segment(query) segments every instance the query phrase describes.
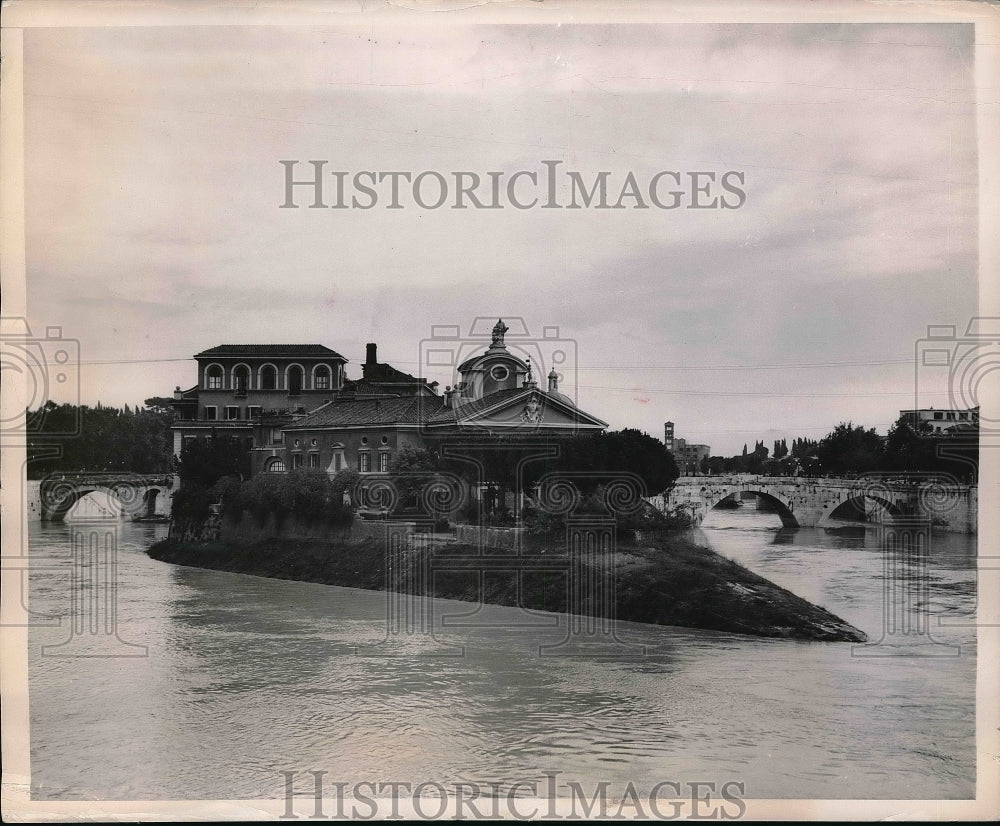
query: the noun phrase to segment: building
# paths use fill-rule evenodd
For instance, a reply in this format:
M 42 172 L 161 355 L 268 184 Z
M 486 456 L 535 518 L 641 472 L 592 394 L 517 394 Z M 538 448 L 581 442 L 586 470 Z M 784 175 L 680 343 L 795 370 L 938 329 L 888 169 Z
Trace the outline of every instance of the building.
M 979 406 L 965 410 L 924 408 L 900 411 L 900 416 L 907 425 L 916 433 L 931 433 L 945 435 L 958 435 L 978 429 L 979 423 Z
M 702 472 L 702 461 L 710 455 L 710 446 L 701 444 L 688 444 L 686 440 L 678 437 L 675 441 L 674 455 L 678 468 L 682 475 L 698 475 Z
M 526 438 L 546 438 L 606 430 L 607 423 L 577 408 L 571 399 L 559 390 L 559 376 L 551 370 L 545 391 L 536 384 L 530 364 L 510 352 L 503 341 L 507 326 L 498 320 L 489 347 L 458 365 L 459 382 L 441 394 L 436 383 L 404 372 L 378 360 L 376 343 L 368 343 L 360 379 L 345 378 L 346 358 L 322 345 L 221 345 L 197 354 L 198 383 L 187 391 L 174 391 L 174 451 L 178 456 L 187 440 L 224 434 L 240 439 L 251 454 L 251 473 L 282 472 L 296 468 L 320 468 L 332 475 L 348 467 L 362 474 L 387 474 L 392 458 L 404 449 L 439 448 L 443 442 L 459 437 L 464 441 L 508 432 Z
M 458 366 L 459 381 L 439 396 L 430 384 L 375 362 L 375 349 L 369 349 L 369 359 L 379 367 L 367 370 L 356 391 L 337 394 L 333 399 L 283 427 L 284 457 L 276 450 L 263 469 L 272 473 L 298 467 L 319 467 L 332 474 L 348 467 L 364 474 L 387 474 L 394 456 L 406 448 L 439 450 L 451 440 L 466 444 L 505 433 L 540 440 L 606 430 L 608 423 L 579 409 L 569 397 L 559 391 L 559 378 L 554 370 L 549 373 L 545 391 L 538 386 L 529 364 L 509 351 L 504 342 L 505 325 L 500 320 L 494 328 L 490 346 Z
M 667 451 L 673 454 L 676 463 L 681 475 L 690 476 L 702 473 L 702 461 L 710 455 L 710 446 L 701 444 L 689 444 L 685 439 L 675 437 L 674 422 L 667 421 L 664 426 L 664 443 Z
M 226 435 L 241 439 L 249 451 L 259 447 L 260 434 L 266 430 L 270 439 L 280 438 L 280 426 L 332 399 L 343 388 L 345 358 L 333 350 L 319 344 L 263 345 L 227 345 L 212 348 L 194 355 L 198 368 L 197 384 L 186 391 L 176 388 L 172 402 L 175 418 L 172 428 L 175 455 L 179 455 L 185 442 L 200 437 Z

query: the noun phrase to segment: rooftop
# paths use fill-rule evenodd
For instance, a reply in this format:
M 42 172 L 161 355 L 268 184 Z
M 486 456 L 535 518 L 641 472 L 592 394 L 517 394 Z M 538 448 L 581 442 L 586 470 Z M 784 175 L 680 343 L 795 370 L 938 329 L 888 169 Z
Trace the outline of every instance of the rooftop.
M 346 362 L 346 358 L 326 346 L 317 344 L 224 344 L 206 350 L 196 354 L 194 358 L 219 357 L 292 357 L 299 358 L 310 357 L 334 359 Z
M 406 397 L 387 396 L 379 398 L 364 398 L 332 401 L 320 407 L 285 429 L 303 429 L 336 426 L 365 425 L 418 424 L 430 409 L 436 409 L 441 401 L 413 396 Z

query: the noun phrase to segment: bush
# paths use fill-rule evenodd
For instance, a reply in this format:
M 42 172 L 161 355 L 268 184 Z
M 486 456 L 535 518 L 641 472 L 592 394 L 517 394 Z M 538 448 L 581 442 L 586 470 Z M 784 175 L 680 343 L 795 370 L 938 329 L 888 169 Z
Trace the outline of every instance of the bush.
M 690 506 L 680 505 L 668 513 L 663 513 L 646 501 L 641 501 L 635 509 L 623 512 L 616 512 L 607 506 L 605 486 L 598 486 L 592 493 L 582 496 L 571 514 L 612 517 L 615 521 L 616 535 L 621 538 L 631 538 L 638 531 L 664 534 L 682 531 L 694 527 L 695 521 Z M 523 525 L 531 536 L 550 538 L 565 535 L 567 514 L 553 513 L 528 502 L 522 512 Z
M 238 500 L 239 494 L 242 484 L 239 478 L 235 476 L 226 476 L 220 478 L 209 490 L 214 503 L 219 503 L 221 507 L 221 513 L 225 516 L 234 516 L 235 505 Z M 237 510 L 235 516 L 239 515 Z
M 241 486 L 230 506 L 232 510 L 250 512 L 260 523 L 272 513 L 279 522 L 290 515 L 308 522 L 323 520 L 338 524 L 352 519 L 351 510 L 343 505 L 343 494 L 346 477 L 335 484 L 324 471 L 316 469 L 296 469 L 284 474 L 260 474 Z
M 187 520 L 195 522 L 201 522 L 207 519 L 211 511 L 211 505 L 217 502 L 217 496 L 209 489 L 195 483 L 188 483 L 172 494 L 171 517 L 176 520 Z

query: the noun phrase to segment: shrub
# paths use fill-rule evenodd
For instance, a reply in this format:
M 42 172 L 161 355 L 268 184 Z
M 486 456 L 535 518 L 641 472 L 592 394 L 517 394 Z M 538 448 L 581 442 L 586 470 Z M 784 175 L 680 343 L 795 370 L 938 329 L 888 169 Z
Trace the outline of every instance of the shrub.
M 348 483 L 345 476 L 336 485 L 324 471 L 317 469 L 296 469 L 284 474 L 260 474 L 242 485 L 231 501 L 230 509 L 250 512 L 260 523 L 273 513 L 278 522 L 291 515 L 308 522 L 324 520 L 336 523 L 347 521 L 351 518 L 351 512 L 343 503 L 343 484 Z
M 172 494 L 171 517 L 176 520 L 199 522 L 206 520 L 210 513 L 211 505 L 217 501 L 216 495 L 209 489 L 194 483 L 188 483 Z

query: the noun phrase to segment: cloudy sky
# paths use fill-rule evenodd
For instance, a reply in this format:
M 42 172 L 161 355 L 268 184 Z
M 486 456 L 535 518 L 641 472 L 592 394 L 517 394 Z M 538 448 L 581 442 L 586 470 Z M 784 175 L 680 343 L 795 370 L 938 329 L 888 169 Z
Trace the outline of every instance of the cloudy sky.
M 195 383 L 194 353 L 221 343 L 317 342 L 349 358 L 348 376 L 358 375 L 366 341 L 378 342 L 380 359 L 449 384 L 450 373 L 420 367 L 434 325 L 457 325 L 466 334 L 477 317 L 522 319 L 530 336 L 554 326 L 576 349 L 562 389 L 614 427 L 634 426 L 661 437 L 664 420 L 675 421 L 678 434 L 728 456 L 757 439 L 820 437 L 843 419 L 884 430 L 914 399 L 914 346 L 929 324 L 964 324 L 977 310 L 977 184 L 971 25 L 664 25 L 406 26 L 371 22 L 366 26 L 32 29 L 25 31 L 25 115 L 28 302 L 32 326 L 58 325 L 81 342 L 84 403 L 132 404 Z M 642 183 L 661 170 L 744 173 L 746 202 L 740 209 L 421 209 L 408 200 L 403 209 L 282 209 L 285 160 L 326 160 L 329 171 L 543 172 L 542 160 L 558 160 L 587 179 L 607 170 L 614 194 L 630 172 Z M 943 407 L 946 394 L 920 400 Z

